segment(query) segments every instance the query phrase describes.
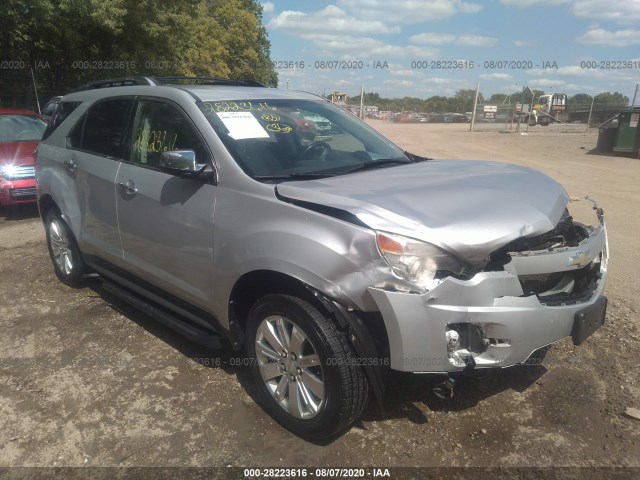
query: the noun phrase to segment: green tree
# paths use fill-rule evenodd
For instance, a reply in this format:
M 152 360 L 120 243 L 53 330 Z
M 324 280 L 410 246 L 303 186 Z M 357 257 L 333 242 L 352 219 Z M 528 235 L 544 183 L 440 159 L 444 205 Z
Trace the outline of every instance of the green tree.
M 456 92 L 451 103 L 453 108 L 449 111 L 460 113 L 468 112 L 473 110 L 474 103 L 476 91 L 473 89 L 461 89 Z M 478 93 L 478 104 L 484 104 L 484 99 L 482 93 Z
M 493 105 L 501 105 L 504 103 L 508 103 L 508 95 L 506 94 L 500 93 L 496 93 L 491 96 L 487 102 L 488 104 Z
M 569 105 L 571 109 L 585 109 L 590 108 L 593 97 L 587 94 L 583 93 L 579 93 L 569 98 Z
M 277 85 L 277 76 L 270 59 L 270 44 L 262 20 L 262 8 L 257 0 L 1 0 L 0 17 L 3 27 L 0 37 L 2 60 L 20 60 L 26 67 L 2 75 L 0 82 L 1 100 L 6 103 L 8 91 L 13 98 L 31 94 L 31 72 L 29 66 L 35 66 L 34 73 L 43 97 L 66 93 L 84 82 L 101 78 L 137 75 L 194 75 L 257 80 L 271 86 Z
M 608 92 L 604 92 L 599 94 L 594 97 L 594 108 L 614 108 L 625 107 L 629 105 L 629 98 L 621 93 L 617 92 L 612 93 Z

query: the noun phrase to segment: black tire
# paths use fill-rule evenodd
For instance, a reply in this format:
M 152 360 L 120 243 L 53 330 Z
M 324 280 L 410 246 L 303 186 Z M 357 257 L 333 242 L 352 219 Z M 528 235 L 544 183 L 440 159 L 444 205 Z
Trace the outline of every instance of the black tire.
M 267 295 L 254 304 L 248 315 L 246 349 L 250 361 L 252 377 L 257 387 L 256 400 L 264 410 L 283 426 L 299 436 L 314 439 L 327 439 L 344 430 L 362 415 L 369 401 L 369 385 L 363 369 L 359 365 L 344 333 L 339 330 L 334 322 L 309 303 L 297 297 L 282 295 Z M 287 325 L 290 338 L 295 335 L 299 344 L 305 345 L 305 353 L 299 357 L 305 359 L 316 353 L 318 358 L 317 366 L 305 367 L 298 377 L 287 373 L 293 368 L 290 362 L 285 365 L 296 346 L 293 341 L 287 347 L 287 359 L 269 360 L 265 362 L 264 345 L 271 345 L 263 334 L 265 325 L 275 325 L 274 317 L 284 319 L 283 324 Z M 323 382 L 323 398 L 319 401 L 307 387 L 308 374 Z M 282 398 L 281 403 L 276 400 L 277 387 L 286 382 L 287 398 Z M 268 367 L 279 367 L 272 380 L 264 380 L 262 372 Z M 291 393 L 300 396 L 297 412 L 290 397 Z M 256 351 L 257 339 L 263 347 L 259 355 Z M 314 400 L 318 402 L 316 408 L 307 408 Z M 305 398 L 311 398 L 311 402 L 305 403 Z M 305 397 L 303 391 L 310 396 Z
M 45 228 L 47 244 L 54 271 L 59 280 L 67 285 L 75 287 L 81 285 L 85 268 L 80 251 L 75 238 L 70 228 L 62 218 L 59 211 L 53 207 L 47 214 L 45 220 Z
M 536 118 L 533 116 L 529 116 L 528 119 L 528 125 L 532 127 L 534 127 L 536 124 Z

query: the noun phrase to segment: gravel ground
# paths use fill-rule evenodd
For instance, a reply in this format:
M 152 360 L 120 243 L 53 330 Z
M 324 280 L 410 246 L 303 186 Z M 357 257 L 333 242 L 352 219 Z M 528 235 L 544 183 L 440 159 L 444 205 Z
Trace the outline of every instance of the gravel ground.
M 640 327 L 640 262 L 638 210 L 640 203 L 640 160 L 594 154 L 597 133 L 560 133 L 551 128 L 534 127 L 527 136 L 495 132 L 469 133 L 466 125 L 392 125 L 372 121 L 373 126 L 408 150 L 437 158 L 498 160 L 534 167 L 559 180 L 573 196 L 593 195 L 606 213 L 612 255 L 607 291 L 609 307 L 606 325 L 579 348 L 566 339 L 552 347 L 543 365 L 511 368 L 496 372 L 464 376 L 458 383 L 454 399 L 442 403 L 430 392 L 438 379 L 427 375 L 392 374 L 382 414 L 373 402 L 362 420 L 340 437 L 325 445 L 306 442 L 285 431 L 253 403 L 246 369 L 236 365 L 242 361 L 229 350 L 209 351 L 190 343 L 105 292 L 97 280 L 78 290 L 66 287 L 55 279 L 46 249 L 43 229 L 34 208 L 0 213 L 0 467 L 101 466 L 494 466 L 623 466 L 640 467 L 640 421 L 624 415 L 628 407 L 640 408 Z

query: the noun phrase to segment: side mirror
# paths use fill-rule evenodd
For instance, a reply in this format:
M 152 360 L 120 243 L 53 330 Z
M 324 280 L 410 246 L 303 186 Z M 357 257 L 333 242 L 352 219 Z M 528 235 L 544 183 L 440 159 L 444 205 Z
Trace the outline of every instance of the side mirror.
M 193 150 L 174 150 L 162 152 L 160 159 L 160 168 L 167 170 L 168 172 L 182 176 L 193 177 L 197 176 L 204 172 L 207 166 L 207 163 L 197 163 L 196 155 Z

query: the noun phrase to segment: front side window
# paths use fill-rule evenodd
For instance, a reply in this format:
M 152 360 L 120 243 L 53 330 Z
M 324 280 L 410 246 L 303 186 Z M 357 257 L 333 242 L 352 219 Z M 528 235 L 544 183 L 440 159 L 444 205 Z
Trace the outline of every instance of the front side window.
M 290 178 L 339 175 L 377 165 L 391 165 L 411 162 L 400 149 L 350 113 L 325 101 L 319 100 L 257 100 L 203 102 L 198 105 L 231 154 L 247 174 L 259 180 L 280 180 Z
M 96 154 L 116 158 L 123 158 L 129 116 L 133 101 L 128 99 L 115 99 L 100 102 L 91 107 L 87 112 L 80 144 L 80 149 Z
M 39 141 L 42 137 L 44 131 L 46 127 L 46 123 L 41 119 L 35 115 L 21 114 L 7 114 L 5 115 L 0 115 L 0 142 Z
M 174 150 L 193 150 L 196 154 L 196 162 L 201 163 L 207 163 L 209 155 L 199 136 L 184 114 L 172 105 L 163 102 L 143 100 L 138 102 L 133 128 L 132 145 L 130 160 L 135 163 L 152 167 L 159 167 L 162 152 Z

